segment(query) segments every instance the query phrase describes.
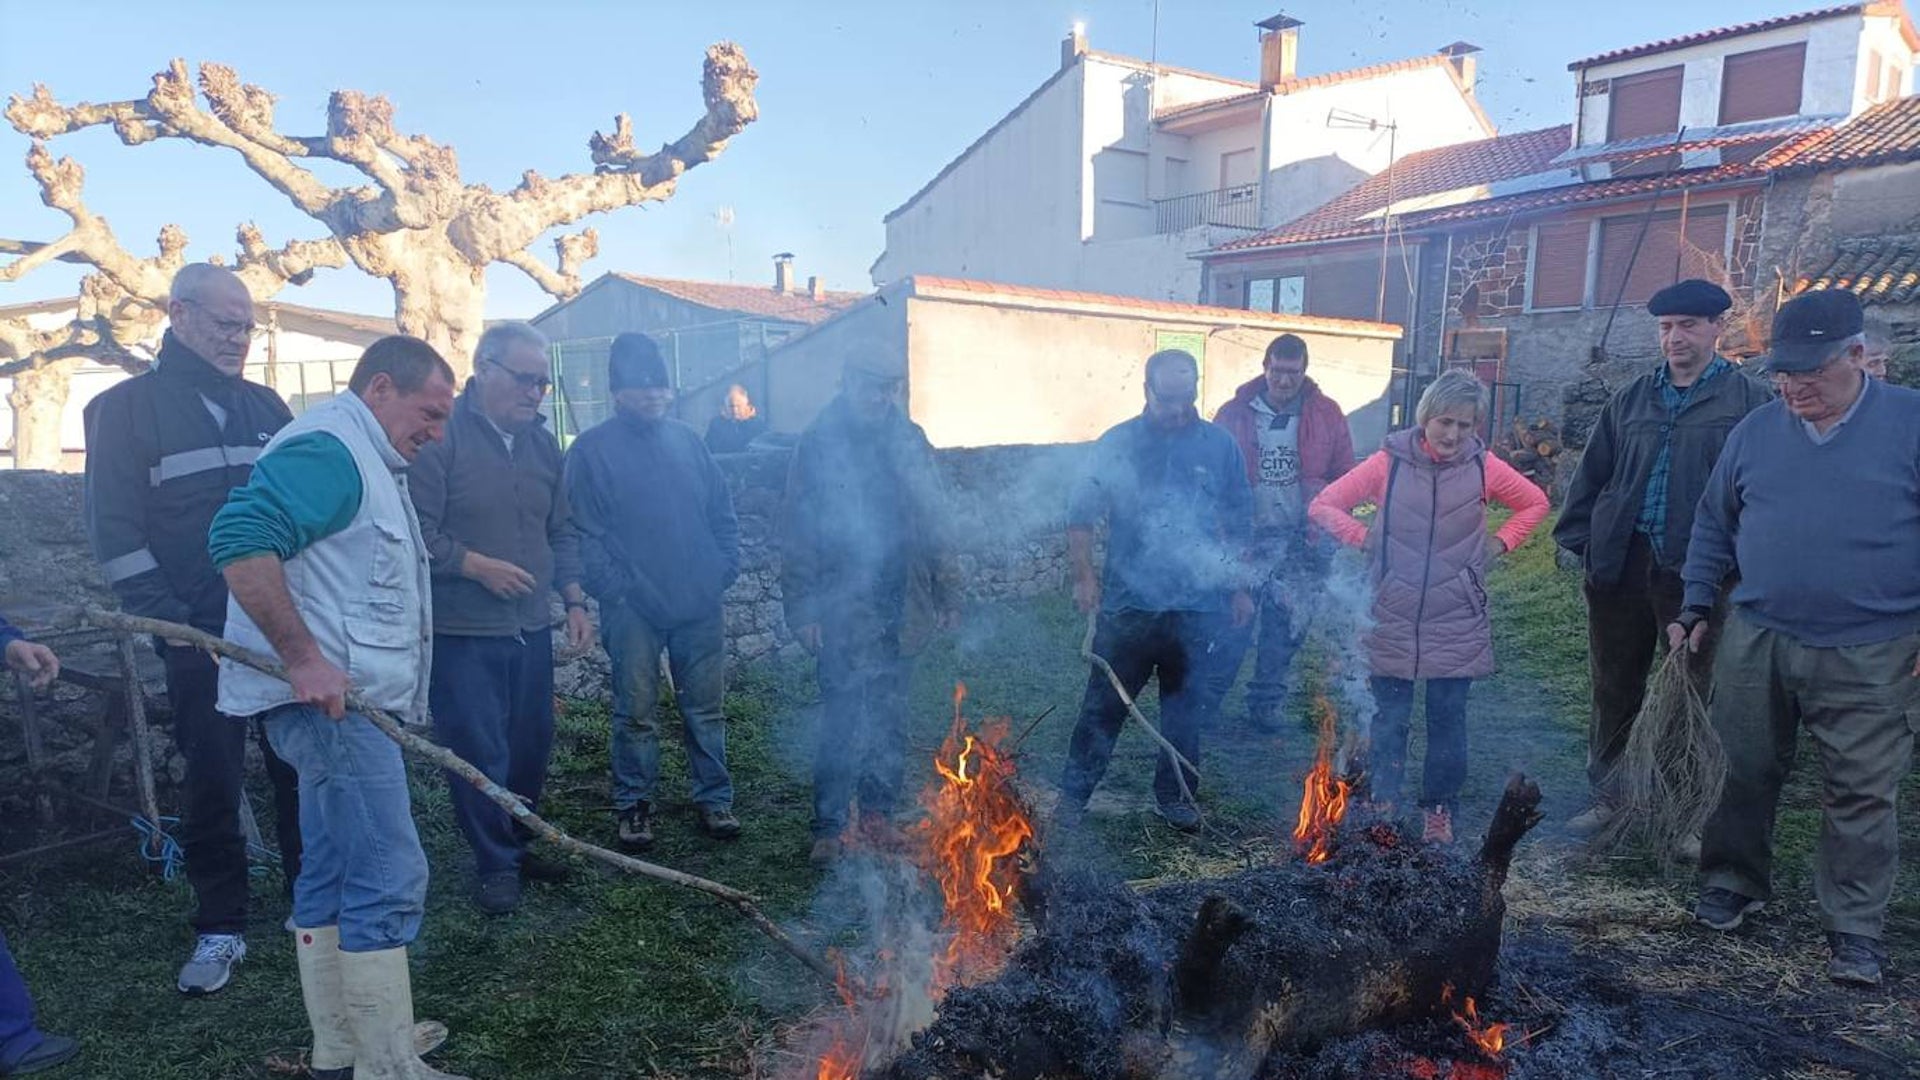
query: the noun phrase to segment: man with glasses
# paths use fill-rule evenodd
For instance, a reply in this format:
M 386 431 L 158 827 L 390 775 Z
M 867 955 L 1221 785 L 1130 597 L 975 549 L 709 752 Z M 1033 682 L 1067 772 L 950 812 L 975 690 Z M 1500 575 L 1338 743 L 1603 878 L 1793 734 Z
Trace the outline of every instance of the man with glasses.
M 726 758 L 724 699 L 726 656 L 723 599 L 740 568 L 739 529 L 726 478 L 697 430 L 667 415 L 675 394 L 657 343 L 642 333 L 624 333 L 613 339 L 609 357 L 609 382 L 616 413 L 575 440 L 567 455 L 564 481 L 580 532 L 585 582 L 598 601 L 615 683 L 611 752 L 617 835 L 621 845 L 637 852 L 651 847 L 660 768 L 660 652 L 666 651 L 687 751 L 699 827 L 710 837 L 730 841 L 740 834 Z
M 86 407 L 85 517 L 94 554 L 125 611 L 221 634 L 227 615 L 227 587 L 208 556 L 209 524 L 232 490 L 246 484 L 262 448 L 292 417 L 273 389 L 244 381 L 243 370 L 254 330 L 252 298 L 238 276 L 216 265 L 194 264 L 181 268 L 171 284 L 168 325 L 153 370 L 110 387 Z M 189 996 L 223 989 L 246 950 L 249 866 L 240 817 L 248 724 L 217 711 L 218 671 L 212 658 L 188 646 L 156 641 L 163 660 L 175 741 L 186 762 L 180 838 L 197 903 L 195 951 L 179 973 L 176 987 Z M 255 726 L 256 735 L 274 791 L 277 833 L 286 888 L 291 891 L 301 856 L 296 777 Z
M 786 620 L 803 646 L 816 656 L 822 707 L 813 771 L 812 863 L 823 866 L 839 857 L 856 799 L 864 831 L 883 842 L 892 837 L 891 816 L 899 806 L 905 763 L 906 696 L 915 658 L 937 629 L 951 629 L 958 620 L 958 577 L 952 561 L 947 496 L 927 435 L 902 409 L 907 371 L 903 350 L 863 341 L 844 355 L 840 392 L 803 433 L 793 455 L 787 483 L 781 539 L 783 600 Z
M 562 453 L 540 410 L 551 386 L 547 340 L 523 321 L 489 326 L 476 345 L 474 375 L 457 399 L 443 441 L 423 447 L 410 472 L 410 490 L 432 569 L 434 648 L 429 699 L 437 735 L 449 748 L 532 806 L 537 805 L 551 752 L 554 728 L 551 594 L 558 591 L 565 604 L 568 647 L 579 651 L 593 641 L 581 580 L 579 545 L 563 483 Z M 476 865 L 475 904 L 486 914 L 505 914 L 519 905 L 523 880 L 562 881 L 566 869 L 527 850 L 528 835 L 498 806 L 462 778 L 448 776 L 455 820 L 473 851 Z
M 1910 763 L 1920 695 L 1920 431 L 1920 393 L 1871 379 L 1865 375 L 1862 307 L 1849 291 L 1817 291 L 1790 300 L 1776 313 L 1766 365 L 1781 396 L 1753 412 L 1731 433 L 1698 506 L 1684 573 L 1686 607 L 1667 631 L 1670 647 L 1700 651 L 1716 621 L 1715 599 L 1724 581 L 1737 575 L 1715 656 L 1711 718 L 1730 759 L 1725 791 L 1703 834 L 1697 921 L 1717 930 L 1732 930 L 1770 899 L 1774 820 L 1802 726 L 1814 745 L 1822 781 L 1822 825 L 1815 853 L 1814 890 L 1831 951 L 1827 975 L 1836 982 L 1877 986 L 1886 956 L 1881 940 L 1898 861 L 1897 795 Z

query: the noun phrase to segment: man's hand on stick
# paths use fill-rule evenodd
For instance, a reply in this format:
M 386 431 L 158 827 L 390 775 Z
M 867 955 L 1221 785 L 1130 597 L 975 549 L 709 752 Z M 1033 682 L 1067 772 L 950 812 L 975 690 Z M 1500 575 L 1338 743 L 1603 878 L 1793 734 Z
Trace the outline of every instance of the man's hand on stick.
M 311 658 L 287 665 L 287 674 L 295 699 L 302 703 L 320 708 L 330 719 L 339 720 L 345 716 L 345 699 L 351 688 L 350 682 L 346 674 L 321 655 L 316 654 Z

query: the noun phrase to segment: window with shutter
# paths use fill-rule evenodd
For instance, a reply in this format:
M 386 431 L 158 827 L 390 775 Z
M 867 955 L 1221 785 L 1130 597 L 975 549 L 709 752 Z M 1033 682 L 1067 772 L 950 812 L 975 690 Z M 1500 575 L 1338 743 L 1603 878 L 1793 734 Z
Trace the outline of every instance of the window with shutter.
M 1800 110 L 1806 46 L 1800 43 L 1730 55 L 1724 59 L 1719 121 L 1723 125 L 1798 114 Z
M 1660 211 L 1649 217 L 1643 213 L 1602 219 L 1595 306 L 1644 304 L 1656 290 L 1688 277 L 1718 278 L 1724 271 L 1728 220 L 1727 206 L 1691 207 L 1686 216 L 1684 246 L 1681 242 L 1681 210 Z
M 1678 132 L 1683 69 L 1680 65 L 1653 71 L 1618 77 L 1611 80 L 1609 100 L 1609 142 L 1663 133 L 1670 134 Z
M 1538 310 L 1580 307 L 1584 303 L 1590 231 L 1590 221 L 1544 222 L 1535 229 L 1529 297 L 1529 308 Z

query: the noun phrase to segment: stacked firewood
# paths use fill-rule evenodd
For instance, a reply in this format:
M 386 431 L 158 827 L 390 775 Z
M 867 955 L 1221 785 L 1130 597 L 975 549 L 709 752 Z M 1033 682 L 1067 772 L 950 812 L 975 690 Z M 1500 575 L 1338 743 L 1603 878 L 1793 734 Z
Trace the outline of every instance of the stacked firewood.
M 1559 426 L 1550 419 L 1540 418 L 1529 421 L 1522 417 L 1516 417 L 1510 428 L 1495 441 L 1494 451 L 1522 474 L 1546 491 L 1553 492 L 1560 458 L 1566 451 Z

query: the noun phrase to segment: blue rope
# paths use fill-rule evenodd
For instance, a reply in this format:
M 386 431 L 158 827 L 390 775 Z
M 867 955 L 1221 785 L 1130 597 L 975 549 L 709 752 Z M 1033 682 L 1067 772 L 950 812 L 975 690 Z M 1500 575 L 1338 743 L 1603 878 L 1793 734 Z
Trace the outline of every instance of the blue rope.
M 149 863 L 160 865 L 163 880 L 172 881 L 178 873 L 185 860 L 184 852 L 168 830 L 167 826 L 179 826 L 178 817 L 162 816 L 157 825 L 140 816 L 130 818 L 131 825 L 140 836 L 139 850 L 143 859 Z

